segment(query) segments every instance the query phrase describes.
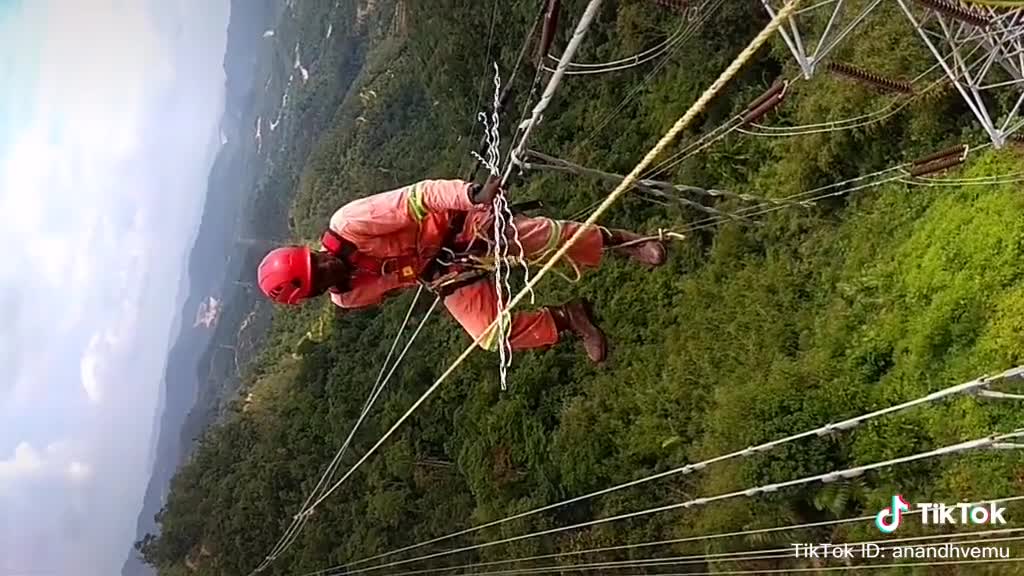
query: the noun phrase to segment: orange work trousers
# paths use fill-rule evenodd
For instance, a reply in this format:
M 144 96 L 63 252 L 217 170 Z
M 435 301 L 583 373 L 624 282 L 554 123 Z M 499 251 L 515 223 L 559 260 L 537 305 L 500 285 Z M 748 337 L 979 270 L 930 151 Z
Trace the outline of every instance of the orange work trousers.
M 494 278 L 489 278 L 457 289 L 445 298 L 444 305 L 470 336 L 477 340 L 491 325 L 499 313 Z M 584 225 L 576 222 L 554 220 L 546 218 L 533 218 L 519 215 L 512 218 L 528 262 L 544 261 L 556 251 Z M 560 338 L 551 311 L 545 308 L 537 310 L 512 313 L 509 340 L 514 351 L 554 345 Z M 581 237 L 570 249 L 562 261 L 580 270 L 597 267 L 600 263 L 604 243 L 600 228 L 590 225 Z M 479 213 L 470 217 L 465 229 L 481 231 L 489 225 L 490 219 Z M 481 348 L 496 350 L 496 330 L 492 330 L 480 343 Z M 510 249 L 514 256 L 518 249 L 513 245 Z

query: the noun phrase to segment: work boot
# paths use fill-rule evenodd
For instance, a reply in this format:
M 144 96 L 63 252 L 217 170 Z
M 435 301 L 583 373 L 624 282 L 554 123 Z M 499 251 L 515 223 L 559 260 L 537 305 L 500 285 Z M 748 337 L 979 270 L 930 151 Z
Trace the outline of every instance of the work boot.
M 605 335 L 593 322 L 589 304 L 586 300 L 576 299 L 561 306 L 549 308 L 559 333 L 570 332 L 576 335 L 582 342 L 586 352 L 591 361 L 598 363 L 603 362 L 607 354 L 607 343 Z
M 660 240 L 643 240 L 641 235 L 624 230 L 616 229 L 602 229 L 603 236 L 606 246 L 613 252 L 627 257 L 651 267 L 656 267 L 665 263 L 666 257 L 666 248 Z

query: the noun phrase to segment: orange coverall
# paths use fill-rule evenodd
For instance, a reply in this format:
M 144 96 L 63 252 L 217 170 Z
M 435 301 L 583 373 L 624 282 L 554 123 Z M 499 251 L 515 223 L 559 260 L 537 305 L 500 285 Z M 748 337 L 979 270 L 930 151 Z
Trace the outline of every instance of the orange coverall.
M 360 258 L 368 258 L 371 264 L 358 267 L 351 280 L 350 290 L 343 293 L 332 292 L 330 296 L 334 303 L 343 308 L 362 308 L 379 304 L 390 292 L 416 285 L 420 274 L 439 253 L 455 212 L 467 212 L 465 223 L 457 241 L 468 243 L 476 236 L 488 236 L 490 206 L 473 206 L 468 197 L 469 183 L 458 180 L 426 180 L 406 187 L 356 200 L 340 208 L 330 219 L 330 227 L 334 232 L 355 245 Z M 480 336 L 497 317 L 497 297 L 493 279 L 485 279 L 457 289 L 444 299 L 444 304 L 451 314 L 474 339 Z M 552 254 L 583 225 L 578 223 L 517 215 L 513 220 L 528 261 L 538 261 Z M 550 310 L 540 310 L 513 313 L 509 339 L 514 350 L 548 346 L 558 342 L 558 331 Z M 604 242 L 599 228 L 591 225 L 564 257 L 579 269 L 595 267 L 600 263 Z M 493 332 L 482 341 L 481 347 L 494 350 Z

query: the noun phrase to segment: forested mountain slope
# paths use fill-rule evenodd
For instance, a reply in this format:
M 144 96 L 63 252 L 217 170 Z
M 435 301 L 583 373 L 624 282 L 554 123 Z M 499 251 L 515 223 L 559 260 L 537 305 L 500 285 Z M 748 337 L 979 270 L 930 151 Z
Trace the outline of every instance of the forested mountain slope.
M 809 207 L 779 209 L 745 222 L 700 229 L 673 243 L 669 264 L 652 272 L 612 260 L 576 284 L 549 278 L 538 291 L 537 305 L 557 303 L 576 293 L 590 298 L 613 346 L 606 366 L 590 366 L 575 343 L 515 356 L 507 392 L 498 387 L 496 356 L 478 351 L 366 464 L 316 510 L 305 529 L 265 574 L 305 574 L 905 401 L 1024 362 L 1024 203 L 1019 182 L 996 185 L 916 186 L 900 180 L 828 198 Z M 247 400 L 204 436 L 191 461 L 180 470 L 161 518 L 162 534 L 143 543 L 144 556 L 164 575 L 247 575 L 276 543 L 355 422 L 411 299 L 407 294 L 374 311 L 341 313 L 323 302 L 278 312 L 258 365 L 245 376 Z M 487 41 L 492 3 L 451 0 L 400 3 L 381 0 L 357 5 L 346 25 L 376 17 L 379 33 L 363 39 L 366 58 L 351 88 L 307 159 L 296 190 L 277 189 L 298 239 L 313 242 L 334 210 L 348 200 L 425 178 L 461 176 L 478 139 L 473 112 L 492 96 Z M 1018 449 L 928 459 L 829 485 L 816 484 L 518 541 L 396 568 L 396 572 L 711 533 L 873 515 L 899 493 L 911 502 L 961 502 L 1019 495 L 1024 487 L 1024 461 Z M 879 420 L 850 432 L 814 438 L 539 514 L 418 551 L 426 553 L 890 459 L 1022 426 L 1021 404 L 960 397 Z M 625 174 L 768 21 L 758 2 L 726 2 L 620 110 L 619 104 L 653 67 L 565 81 L 530 147 L 589 166 Z M 986 142 L 956 95 L 938 88 L 877 123 L 856 129 L 772 138 L 733 134 L 659 176 L 674 182 L 780 198 L 887 168 L 955 143 Z M 451 319 L 434 315 L 358 434 L 342 468 L 354 464 L 470 342 Z M 639 1 L 606 2 L 578 57 L 581 62 L 612 61 L 656 44 L 680 27 L 679 14 Z M 833 58 L 910 79 L 933 65 L 894 5 L 881 8 Z M 890 104 L 894 97 L 826 74 L 794 85 L 784 105 L 761 122 L 774 126 L 799 125 L 854 117 Z M 869 522 L 588 555 L 592 561 L 786 547 L 791 543 L 877 539 L 879 531 Z M 741 111 L 777 78 L 796 76 L 783 43 L 774 40 L 684 136 L 679 148 Z M 543 199 L 549 215 L 567 218 L 605 197 L 607 184 L 560 174 L 530 172 L 512 192 L 516 200 Z M 611 209 L 605 223 L 650 231 L 681 228 L 707 216 L 683 206 L 655 204 L 633 193 Z M 492 55 L 506 77 L 538 3 L 499 4 Z M 968 179 L 1021 172 L 1020 149 L 972 151 L 965 165 L 942 176 Z M 709 561 L 683 569 L 763 570 L 815 566 L 814 560 Z M 585 1 L 566 1 L 554 53 L 560 53 Z M 516 80 L 519 97 L 502 122 L 515 125 L 533 74 L 528 67 Z M 1015 565 L 946 567 L 947 573 L 1022 573 Z M 724 211 L 738 210 L 741 200 L 702 200 Z M 1024 517 L 1024 507 L 1009 506 L 1010 523 Z M 926 532 L 910 522 L 899 536 Z M 646 567 L 646 574 L 679 570 Z

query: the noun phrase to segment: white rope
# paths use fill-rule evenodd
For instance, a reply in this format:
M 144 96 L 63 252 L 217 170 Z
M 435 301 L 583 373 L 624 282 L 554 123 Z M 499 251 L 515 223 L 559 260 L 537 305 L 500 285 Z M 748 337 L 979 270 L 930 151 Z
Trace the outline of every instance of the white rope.
M 491 56 L 493 45 L 493 35 L 497 18 L 498 8 L 501 3 L 500 0 L 494 0 L 492 7 L 492 12 L 489 27 L 486 53 L 484 63 L 484 71 L 486 71 L 487 65 L 491 60 Z M 478 111 L 483 98 L 484 88 L 487 76 L 483 73 L 479 85 L 477 99 L 474 108 L 474 112 Z M 473 134 L 470 138 L 475 138 L 475 128 Z
M 379 372 L 374 386 L 371 390 L 375 391 L 387 383 L 384 378 L 384 374 L 396 349 L 401 335 L 407 327 L 413 313 L 424 288 L 421 284 L 415 293 L 412 301 L 404 317 L 401 325 L 393 341 Z M 373 403 L 373 392 L 364 404 L 363 413 L 368 412 Z
M 504 194 L 499 190 L 492 201 L 493 229 L 494 286 L 497 302 L 497 310 L 502 313 L 495 338 L 499 354 L 499 380 L 502 391 L 507 390 L 507 370 L 511 365 L 512 351 L 509 338 L 510 332 L 510 315 L 504 311 L 504 303 L 511 298 L 512 292 L 509 279 L 511 272 L 511 262 L 509 256 L 509 228 L 511 225 L 518 246 L 518 233 L 512 225 L 512 214 Z M 489 121 L 486 114 L 480 112 L 480 120 L 484 124 L 487 158 L 482 158 L 474 152 L 473 154 L 488 170 L 492 177 L 500 177 L 500 117 L 498 111 L 500 104 L 501 81 L 497 64 L 494 63 L 494 92 L 491 117 Z M 528 267 L 524 264 L 528 278 L 529 272 Z
M 1024 365 L 1006 371 L 990 378 L 984 377 L 937 391 L 910 401 L 835 423 L 829 423 L 817 428 L 705 460 L 694 464 L 690 464 L 548 505 L 533 509 L 436 538 L 353 562 L 348 566 L 354 566 L 367 562 L 476 532 L 502 524 L 643 484 L 670 476 L 687 474 L 704 469 L 709 465 L 768 451 L 788 443 L 811 437 L 818 437 L 837 432 L 849 430 L 876 418 L 905 411 L 920 405 L 932 403 L 954 395 L 967 394 L 988 386 L 995 382 L 1014 379 L 1024 379 Z
M 529 138 L 554 96 L 555 92 L 560 84 L 568 66 L 575 54 L 598 11 L 603 0 L 590 0 L 559 62 L 557 67 L 540 99 L 533 109 L 531 116 L 527 121 L 518 145 L 512 153 L 510 161 L 502 178 L 502 186 L 506 183 L 514 166 L 525 149 Z
M 322 488 L 334 475 L 340 462 L 350 443 L 351 439 L 375 401 L 381 389 L 385 386 L 390 378 L 384 379 L 384 373 L 389 365 L 398 343 L 408 324 L 423 289 L 421 285 L 417 290 L 393 341 L 359 416 L 357 421 L 343 445 L 336 453 L 314 488 L 310 492 L 300 508 L 299 512 L 293 517 L 292 523 L 279 540 L 252 574 L 262 571 L 282 553 L 288 549 L 293 544 L 309 516 L 305 513 L 309 504 Z
M 426 322 L 435 309 L 441 298 L 436 298 L 406 344 L 397 360 L 392 364 L 386 376 L 381 381 L 380 377 L 387 365 L 387 359 L 378 377 L 379 382 L 375 386 L 358 420 L 351 430 L 343 445 L 332 462 L 333 469 L 330 470 L 330 477 L 333 478 L 341 458 L 351 442 L 356 432 L 390 379 L 412 346 Z M 317 486 L 310 494 L 299 513 L 294 516 L 292 525 L 279 542 L 278 546 L 269 554 L 256 572 L 264 570 L 274 561 L 294 544 L 309 518 L 319 504 L 319 500 L 310 507 L 308 502 L 315 496 L 326 480 L 327 476 L 326 472 Z M 394 350 L 398 340 L 409 320 L 422 290 L 422 286 L 417 292 L 389 353 L 389 358 Z
M 476 569 L 505 564 L 530 562 L 539 560 L 613 552 L 650 547 L 674 545 L 683 543 L 700 542 L 780 532 L 784 532 L 862 522 L 874 522 L 876 516 L 870 515 L 842 519 L 729 532 L 709 534 L 688 537 L 578 550 L 553 553 L 440 568 L 425 569 L 403 572 L 393 576 L 408 576 L 449 571 L 459 569 Z M 978 506 L 992 504 L 1000 504 L 1024 500 L 1024 496 L 1004 498 L 967 503 L 968 506 Z M 908 517 L 923 514 L 922 508 L 903 513 Z M 303 576 L 314 576 L 320 572 L 307 574 Z
M 598 519 L 566 526 L 548 529 L 508 538 L 434 553 L 357 570 L 347 570 L 346 574 L 357 574 L 384 568 L 496 546 L 533 538 L 550 535 L 583 528 L 680 509 L 686 509 L 726 500 L 776 492 L 782 489 L 818 482 L 829 483 L 837 480 L 857 477 L 866 472 L 937 457 L 985 448 L 1005 440 L 1024 437 L 1024 428 L 1010 433 L 992 435 L 912 455 L 793 480 L 763 485 L 752 488 L 730 492 L 708 497 L 697 498 L 686 501 Z
M 481 572 L 471 572 L 476 576 L 504 576 L 559 572 L 568 572 L 601 569 L 612 569 L 643 568 L 700 564 L 711 562 L 734 561 L 750 561 L 768 559 L 783 559 L 796 560 L 793 547 L 710 554 L 588 563 L 584 564 L 566 564 Z M 1024 528 L 1006 529 L 877 540 L 872 540 L 828 543 L 837 547 L 845 545 L 856 546 L 879 545 L 878 552 L 890 551 L 900 547 L 893 544 L 900 543 L 925 542 L 952 539 L 952 541 L 918 544 L 917 547 L 927 548 L 951 545 L 959 546 L 983 543 L 1014 542 L 1024 540 L 1022 536 L 995 538 L 977 538 L 965 540 L 959 539 L 975 536 L 993 536 L 1022 532 Z M 392 576 L 411 576 L 420 572 L 404 572 Z

